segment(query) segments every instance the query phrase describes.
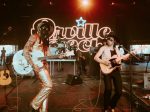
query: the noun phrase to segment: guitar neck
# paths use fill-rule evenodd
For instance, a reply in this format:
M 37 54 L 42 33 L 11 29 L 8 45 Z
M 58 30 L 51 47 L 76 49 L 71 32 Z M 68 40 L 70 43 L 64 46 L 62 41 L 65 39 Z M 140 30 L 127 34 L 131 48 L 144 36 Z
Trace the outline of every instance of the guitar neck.
M 51 56 L 39 57 L 38 60 L 43 60 L 55 58 L 57 58 L 61 55 L 53 55 Z

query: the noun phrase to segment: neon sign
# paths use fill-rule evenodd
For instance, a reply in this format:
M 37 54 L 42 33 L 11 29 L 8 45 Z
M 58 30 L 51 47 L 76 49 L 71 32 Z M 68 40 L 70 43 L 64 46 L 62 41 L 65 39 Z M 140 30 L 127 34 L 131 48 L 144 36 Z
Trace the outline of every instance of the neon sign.
M 48 21 L 52 23 L 54 27 L 54 30 L 52 34 L 50 35 L 49 40 L 50 44 L 52 43 L 56 43 L 59 35 L 61 35 L 61 40 L 63 40 L 68 44 L 71 46 L 76 46 L 77 50 L 80 50 L 82 52 L 88 52 L 90 49 L 90 47 L 99 47 L 97 46 L 102 45 L 102 41 L 105 37 L 105 35 L 109 34 L 111 31 L 110 27 L 103 27 L 99 28 L 99 23 L 85 23 L 83 27 L 74 26 L 70 27 L 64 27 L 56 26 L 54 21 L 49 18 L 39 18 L 41 19 L 37 19 L 33 24 L 31 30 L 31 34 L 33 34 L 36 30 L 36 26 L 39 22 L 44 21 Z
M 77 25 L 79 28 L 80 26 L 83 27 L 86 22 L 87 21 L 82 19 L 84 18 L 80 17 L 77 21 L 76 19 Z

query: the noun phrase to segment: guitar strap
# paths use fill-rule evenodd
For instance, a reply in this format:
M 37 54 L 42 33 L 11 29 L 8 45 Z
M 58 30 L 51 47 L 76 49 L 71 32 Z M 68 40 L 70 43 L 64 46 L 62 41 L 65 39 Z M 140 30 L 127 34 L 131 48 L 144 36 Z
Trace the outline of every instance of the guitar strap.
M 119 49 L 117 48 L 115 48 L 116 55 L 119 57 L 120 57 Z
M 111 57 L 115 55 L 117 55 L 116 50 L 117 49 L 112 49 L 114 50 L 110 50 L 111 56 Z
M 120 57 L 120 53 L 118 48 L 115 48 L 116 54 L 119 58 Z M 122 65 L 121 65 L 120 66 L 119 69 L 121 70 L 122 69 Z M 120 65 L 121 64 L 121 59 L 120 61 Z

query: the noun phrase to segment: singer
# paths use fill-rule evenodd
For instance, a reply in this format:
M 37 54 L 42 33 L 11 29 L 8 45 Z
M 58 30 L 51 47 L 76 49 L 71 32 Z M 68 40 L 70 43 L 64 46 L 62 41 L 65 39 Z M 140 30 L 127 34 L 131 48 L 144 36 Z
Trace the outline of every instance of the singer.
M 34 63 L 31 58 L 31 55 L 30 55 L 33 50 L 41 50 L 44 54 L 46 56 L 51 54 L 48 54 L 48 47 L 49 45 L 48 38 L 51 34 L 54 29 L 54 25 L 53 27 L 49 22 L 45 21 L 41 21 L 37 26 L 37 33 L 32 35 L 31 35 L 29 39 L 24 47 L 24 55 L 26 59 L 33 68 L 36 74 L 36 75 L 39 79 L 41 83 L 42 87 L 38 94 L 35 97 L 32 101 L 31 104 L 31 110 L 30 108 L 29 112 L 48 112 L 48 98 L 50 91 L 51 93 L 52 87 L 52 80 L 48 71 L 47 65 L 48 65 L 46 61 L 43 61 L 43 64 L 44 66 L 40 68 L 36 65 Z

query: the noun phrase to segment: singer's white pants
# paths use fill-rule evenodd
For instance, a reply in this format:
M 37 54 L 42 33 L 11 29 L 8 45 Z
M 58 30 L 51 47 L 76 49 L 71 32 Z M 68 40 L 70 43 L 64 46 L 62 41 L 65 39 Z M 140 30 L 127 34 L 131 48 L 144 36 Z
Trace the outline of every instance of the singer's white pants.
M 52 81 L 50 77 L 50 75 L 47 69 L 46 68 L 42 68 L 38 74 L 37 74 L 41 82 L 42 87 L 38 94 L 37 94 L 33 100 L 32 99 L 31 106 L 36 110 L 38 110 L 39 108 L 40 112 L 48 112 L 48 96 L 52 89 Z

